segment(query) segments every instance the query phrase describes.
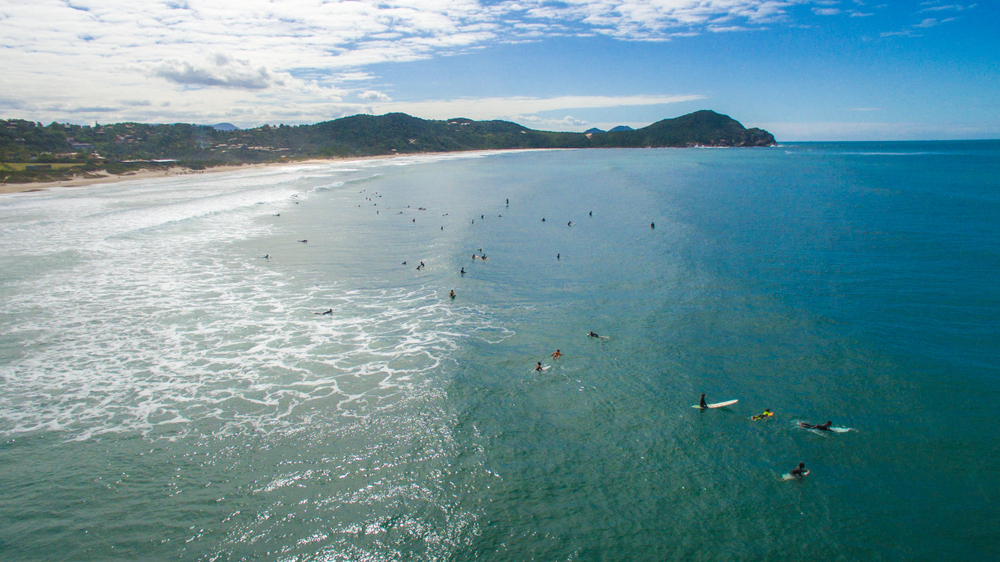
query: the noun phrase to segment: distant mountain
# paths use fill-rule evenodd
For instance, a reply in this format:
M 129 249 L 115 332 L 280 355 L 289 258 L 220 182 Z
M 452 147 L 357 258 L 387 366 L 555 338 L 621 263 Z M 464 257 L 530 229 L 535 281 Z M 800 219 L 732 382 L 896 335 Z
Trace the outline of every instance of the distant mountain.
M 605 131 L 598 128 L 592 128 L 585 131 L 584 130 L 584 134 L 591 134 L 604 133 Z
M 229 123 L 221 123 L 213 125 L 211 127 L 217 131 L 229 132 L 239 130 L 239 128 Z
M 630 131 L 634 130 L 631 127 L 627 126 L 617 126 L 609 130 L 609 132 L 619 132 Z
M 703 110 L 672 119 L 666 119 L 637 130 L 618 132 L 609 132 L 603 135 L 592 137 L 591 142 L 593 146 L 626 148 L 635 147 L 692 147 L 696 146 L 719 147 L 747 147 L 774 146 L 777 142 L 769 132 L 756 128 L 746 129 L 737 121 L 727 116 L 708 110 Z

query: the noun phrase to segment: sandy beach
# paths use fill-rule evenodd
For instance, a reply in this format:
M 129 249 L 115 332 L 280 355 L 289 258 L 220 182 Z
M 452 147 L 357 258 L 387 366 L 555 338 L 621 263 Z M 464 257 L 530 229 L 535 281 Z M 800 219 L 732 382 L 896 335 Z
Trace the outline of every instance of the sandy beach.
M 110 174 L 106 172 L 99 172 L 97 177 L 84 177 L 80 176 L 67 180 L 52 182 L 6 183 L 0 184 L 0 194 L 8 194 L 40 191 L 55 188 L 65 188 L 91 186 L 97 184 L 116 183 L 127 181 L 185 175 L 218 173 L 269 167 L 296 165 L 322 164 L 340 160 L 355 160 L 373 158 L 384 158 L 392 156 L 378 156 L 372 157 L 317 159 L 294 161 L 236 165 L 226 165 L 212 167 L 197 171 L 187 167 L 172 167 L 164 169 L 151 170 L 147 169 L 121 174 Z

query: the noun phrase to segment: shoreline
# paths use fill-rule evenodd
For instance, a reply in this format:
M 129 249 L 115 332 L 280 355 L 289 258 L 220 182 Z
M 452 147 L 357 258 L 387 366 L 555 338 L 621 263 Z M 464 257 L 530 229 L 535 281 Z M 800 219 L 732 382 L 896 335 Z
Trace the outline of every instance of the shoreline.
M 75 177 L 71 179 L 51 182 L 5 183 L 0 184 L 0 195 L 46 191 L 53 188 L 64 188 L 85 187 L 94 185 L 119 183 L 129 181 L 201 174 L 210 174 L 275 167 L 281 167 L 297 165 L 318 165 L 334 162 L 393 158 L 401 156 L 411 156 L 410 154 L 398 155 L 363 156 L 355 157 L 317 158 L 295 161 L 221 165 L 198 170 L 180 166 L 156 170 L 145 169 L 121 174 L 112 174 L 102 171 L 99 177 Z

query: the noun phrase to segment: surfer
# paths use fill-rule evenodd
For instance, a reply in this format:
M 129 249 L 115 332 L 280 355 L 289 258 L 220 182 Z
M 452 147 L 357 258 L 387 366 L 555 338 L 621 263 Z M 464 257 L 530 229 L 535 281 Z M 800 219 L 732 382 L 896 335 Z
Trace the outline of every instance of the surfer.
M 594 338 L 599 338 L 602 336 L 600 336 L 596 333 L 594 331 L 590 331 L 588 335 L 589 337 Z
M 702 409 L 707 409 L 708 407 L 705 399 L 705 395 L 706 394 L 702 393 L 700 398 L 699 407 Z
M 460 273 L 460 274 L 464 276 L 466 272 L 465 271 L 464 267 L 462 267 Z
M 510 198 L 506 199 L 506 205 L 509 205 L 509 199 Z
M 473 252 L 472 257 L 473 260 L 478 259 L 479 256 L 475 253 L 474 254 Z
M 545 220 L 544 216 L 541 220 L 541 222 L 546 222 L 546 218 Z
M 557 253 L 557 260 L 559 260 L 561 256 L 561 254 L 559 253 Z
M 592 218 L 592 214 L 593 214 L 591 210 L 589 213 L 589 217 L 590 215 Z
M 568 224 L 566 225 L 571 227 L 572 225 L 572 221 L 570 221 L 567 223 Z
M 302 243 L 306 243 L 309 241 L 306 239 L 302 239 L 304 240 L 298 240 L 298 242 Z
M 831 431 L 832 420 L 825 423 L 816 425 L 803 422 L 799 422 L 799 426 L 806 429 L 813 429 L 821 431 Z
M 333 311 L 332 308 L 326 311 L 322 312 L 317 312 L 313 314 L 317 315 L 332 315 Z
M 264 256 L 264 260 L 265 259 L 269 260 L 269 254 L 267 254 Z
M 456 298 L 456 294 L 455 294 L 454 290 L 451 290 L 449 295 L 452 300 L 453 300 Z
M 770 418 L 774 414 L 769 409 L 765 409 L 763 413 L 756 415 L 752 416 L 750 419 L 754 421 Z
M 650 227 L 652 228 L 650 229 L 655 229 L 655 222 L 651 222 Z
M 805 469 L 805 465 L 804 462 L 800 462 L 797 467 L 791 470 L 789 474 L 794 477 L 800 479 L 809 473 L 809 471 Z
M 551 356 L 553 359 L 553 360 L 557 359 L 563 355 L 559 349 L 557 349 L 553 354 L 552 352 Z
M 534 370 L 537 371 L 542 371 L 543 369 L 541 362 L 539 360 L 539 363 L 538 361 Z

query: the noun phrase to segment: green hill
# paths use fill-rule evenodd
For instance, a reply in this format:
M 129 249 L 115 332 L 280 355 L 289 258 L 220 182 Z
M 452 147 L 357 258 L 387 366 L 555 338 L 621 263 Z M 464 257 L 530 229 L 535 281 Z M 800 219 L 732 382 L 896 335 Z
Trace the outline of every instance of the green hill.
M 468 119 L 426 120 L 399 113 L 378 116 L 357 115 L 311 125 L 234 129 L 186 124 L 159 125 L 132 123 L 87 126 L 53 123 L 49 125 L 16 119 L 0 121 L 0 173 L 0 181 L 40 181 L 67 174 L 55 166 L 45 172 L 23 171 L 23 166 L 2 166 L 6 163 L 32 164 L 51 163 L 78 164 L 88 171 L 103 169 L 110 171 L 156 165 L 155 160 L 168 160 L 173 163 L 197 168 L 225 164 L 267 162 L 322 157 L 341 157 L 518 148 L 604 148 L 721 146 L 773 146 L 774 137 L 761 129 L 747 129 L 730 117 L 710 111 L 700 111 L 685 116 L 660 121 L 642 129 L 595 134 L 537 131 L 506 121 L 475 121 Z
M 619 132 L 611 131 L 602 135 L 593 137 L 595 145 L 606 147 L 689 147 L 695 146 L 732 147 L 772 146 L 776 144 L 773 136 L 766 131 L 757 128 L 747 129 L 737 121 L 727 116 L 707 110 L 703 110 L 676 118 L 663 120 L 637 130 Z

